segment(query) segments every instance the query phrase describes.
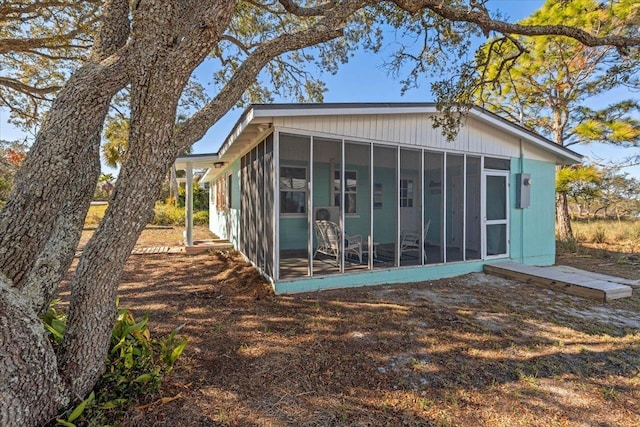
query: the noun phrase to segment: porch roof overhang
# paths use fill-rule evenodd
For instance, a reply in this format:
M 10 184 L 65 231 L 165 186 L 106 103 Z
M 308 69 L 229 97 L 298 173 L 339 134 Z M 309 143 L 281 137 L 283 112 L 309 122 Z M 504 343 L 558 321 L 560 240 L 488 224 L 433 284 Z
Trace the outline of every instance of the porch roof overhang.
M 298 117 L 340 115 L 380 115 L 403 114 L 438 114 L 435 103 L 426 102 L 422 103 L 353 103 L 291 104 L 253 104 L 246 109 L 218 151 L 218 155 L 221 161 L 230 162 L 250 148 L 269 132 L 276 117 Z M 540 148 L 553 156 L 558 165 L 567 165 L 581 162 L 583 156 L 571 150 L 556 144 L 552 141 L 524 127 L 509 121 L 485 109 L 474 106 L 469 111 L 469 116 L 479 121 L 499 129 L 527 143 Z
M 217 153 L 209 153 L 207 154 L 192 154 L 178 157 L 174 163 L 176 170 L 186 170 L 189 163 L 193 169 L 204 169 L 213 168 L 215 165 L 215 163 L 221 161 Z

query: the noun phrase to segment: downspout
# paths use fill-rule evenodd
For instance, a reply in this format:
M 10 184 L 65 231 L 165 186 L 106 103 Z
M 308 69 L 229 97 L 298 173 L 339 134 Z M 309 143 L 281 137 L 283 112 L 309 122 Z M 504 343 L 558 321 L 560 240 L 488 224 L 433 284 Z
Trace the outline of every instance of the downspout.
M 525 209 L 520 208 L 521 216 L 521 236 L 520 240 L 521 244 L 521 252 L 520 263 L 524 264 L 525 233 L 524 232 L 525 227 L 524 224 L 524 215 Z M 524 173 L 524 159 L 523 146 L 523 142 L 521 138 L 519 138 L 519 151 L 520 155 L 519 160 L 519 170 L 520 174 Z M 516 185 L 520 185 L 518 182 Z

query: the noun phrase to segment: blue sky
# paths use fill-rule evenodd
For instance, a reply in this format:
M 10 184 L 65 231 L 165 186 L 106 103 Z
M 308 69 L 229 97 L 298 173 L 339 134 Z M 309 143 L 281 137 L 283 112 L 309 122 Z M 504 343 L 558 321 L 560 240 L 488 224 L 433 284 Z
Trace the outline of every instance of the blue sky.
M 434 100 L 427 84 L 401 95 L 401 86 L 398 80 L 388 75 L 386 70 L 382 67 L 384 57 L 361 51 L 351 58 L 349 63 L 341 66 L 337 74 L 333 75 L 326 73 L 321 76 L 328 89 L 324 98 L 325 102 L 426 102 Z M 243 111 L 237 109 L 232 111 L 211 128 L 204 138 L 193 146 L 193 153 L 207 153 L 216 152 Z M 489 0 L 489 7 L 501 11 L 513 20 L 521 19 L 529 15 L 543 4 L 543 0 Z M 578 152 L 592 159 L 603 159 L 618 160 L 633 154 L 640 154 L 640 148 L 622 149 L 600 144 L 594 144 L 587 146 L 572 147 Z M 12 140 L 23 137 L 21 133 L 6 122 L 8 115 L 7 111 L 0 110 L 0 139 Z M 630 94 L 617 92 L 596 100 L 593 107 L 603 106 L 610 102 L 611 97 L 628 97 Z M 624 169 L 629 173 L 640 178 L 640 167 Z M 275 102 L 289 102 L 289 99 L 276 99 Z M 204 76 L 200 72 L 201 82 L 206 83 Z

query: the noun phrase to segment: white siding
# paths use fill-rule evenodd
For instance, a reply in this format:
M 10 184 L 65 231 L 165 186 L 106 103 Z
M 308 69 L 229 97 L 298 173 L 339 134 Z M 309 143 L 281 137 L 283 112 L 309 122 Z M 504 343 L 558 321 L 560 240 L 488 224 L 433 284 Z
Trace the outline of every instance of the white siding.
M 275 117 L 274 126 L 278 128 L 284 128 L 289 131 L 298 131 L 348 139 L 396 143 L 411 146 L 490 155 L 505 157 L 519 157 L 520 143 L 517 138 L 491 126 L 469 117 L 454 141 L 447 141 L 439 129 L 434 129 L 429 114 L 399 114 L 395 115 L 334 115 L 303 117 Z M 529 146 L 527 152 L 535 160 L 555 160 L 551 154 L 539 149 L 534 150 Z

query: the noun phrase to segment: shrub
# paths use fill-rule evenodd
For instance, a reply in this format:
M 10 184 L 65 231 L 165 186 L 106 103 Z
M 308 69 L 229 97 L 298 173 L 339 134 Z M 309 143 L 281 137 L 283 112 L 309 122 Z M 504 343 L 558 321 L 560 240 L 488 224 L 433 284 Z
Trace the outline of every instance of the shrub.
M 193 217 L 193 221 L 194 225 L 208 225 L 209 223 L 209 214 L 208 210 L 202 210 L 204 211 L 199 211 L 194 213 Z
M 141 400 L 147 395 L 158 392 L 164 376 L 170 372 L 186 346 L 186 338 L 180 339 L 175 336 L 183 326 L 174 329 L 167 337 L 160 339 L 152 339 L 148 327 L 148 313 L 138 323 L 130 309 L 124 308 L 119 310 L 112 332 L 105 371 L 90 396 L 75 407 L 65 411 L 57 421 L 59 425 L 72 426 L 76 420 L 88 425 L 103 425 L 123 414 L 126 409 Z M 43 322 L 53 344 L 57 346 L 61 342 L 66 324 L 66 315 L 55 309 L 56 300 L 51 305 L 49 311 L 43 318 Z
M 183 225 L 185 222 L 185 213 L 184 208 L 163 204 L 158 202 L 155 207 L 155 211 L 153 221 L 152 219 L 151 224 L 156 225 Z
M 203 210 L 208 209 L 209 205 L 209 195 L 207 190 L 201 187 L 194 180 L 193 191 L 193 202 L 194 210 Z M 185 206 L 186 190 L 184 186 L 180 186 L 178 190 L 178 200 L 177 202 L 179 206 L 183 207 Z

